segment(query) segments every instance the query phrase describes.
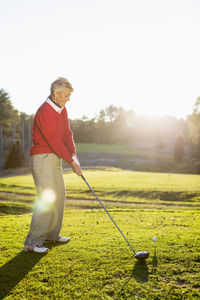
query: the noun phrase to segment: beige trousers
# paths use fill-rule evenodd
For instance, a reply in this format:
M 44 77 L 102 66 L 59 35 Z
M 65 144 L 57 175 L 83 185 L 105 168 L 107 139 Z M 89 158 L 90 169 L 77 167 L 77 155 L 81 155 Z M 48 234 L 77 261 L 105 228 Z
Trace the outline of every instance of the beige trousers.
M 62 226 L 63 216 L 64 212 L 65 196 L 65 186 L 63 177 L 62 166 L 62 160 L 55 154 L 52 153 L 48 154 L 40 154 L 32 156 L 31 159 L 30 164 L 33 177 L 37 191 L 38 197 L 35 203 L 32 219 L 30 229 L 25 241 L 25 246 L 29 246 L 42 245 L 45 240 L 57 240 Z

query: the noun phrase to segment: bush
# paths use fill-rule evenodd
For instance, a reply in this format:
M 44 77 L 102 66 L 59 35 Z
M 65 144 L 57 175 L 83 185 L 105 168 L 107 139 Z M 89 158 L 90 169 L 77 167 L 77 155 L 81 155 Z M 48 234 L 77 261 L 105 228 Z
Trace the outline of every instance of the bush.
M 7 159 L 5 165 L 5 169 L 13 168 L 24 167 L 25 165 L 25 156 L 22 150 L 20 143 L 17 141 L 12 147 L 7 157 Z

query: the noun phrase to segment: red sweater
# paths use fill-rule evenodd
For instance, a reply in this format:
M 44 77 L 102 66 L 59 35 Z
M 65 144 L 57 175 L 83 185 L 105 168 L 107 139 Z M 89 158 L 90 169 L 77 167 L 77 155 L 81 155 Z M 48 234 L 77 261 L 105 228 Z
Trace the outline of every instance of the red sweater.
M 56 112 L 56 111 L 49 103 L 45 102 L 40 107 L 37 112 L 34 119 L 32 132 L 33 136 L 33 145 L 30 149 L 30 156 L 37 155 L 35 154 L 54 153 L 58 155 L 58 156 L 69 163 L 72 163 L 73 159 L 72 158 L 72 154 L 75 154 L 76 151 L 72 132 L 70 128 L 67 112 L 66 108 L 64 107 L 61 113 Z

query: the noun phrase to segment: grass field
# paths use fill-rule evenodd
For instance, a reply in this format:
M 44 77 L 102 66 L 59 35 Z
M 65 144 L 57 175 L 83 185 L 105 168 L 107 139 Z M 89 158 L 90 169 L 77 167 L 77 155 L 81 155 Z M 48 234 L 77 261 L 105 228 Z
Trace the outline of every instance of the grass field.
M 136 261 L 130 248 L 109 219 L 83 181 L 71 172 L 65 172 L 67 199 L 63 226 L 61 234 L 65 236 L 70 236 L 71 242 L 65 245 L 46 245 L 51 248 L 47 255 L 40 255 L 22 252 L 23 243 L 29 228 L 33 201 L 36 197 L 33 181 L 31 175 L 0 178 L 0 237 L 1 241 L 0 250 L 0 299 L 146 299 L 200 299 L 200 283 L 199 279 L 200 269 L 200 205 L 200 175 L 134 172 L 111 168 L 103 169 L 85 170 L 84 174 L 88 181 L 103 201 L 113 217 L 136 251 L 146 250 L 150 252 L 150 257 L 144 262 Z M 152 239 L 155 235 L 159 239 L 155 248 Z
M 135 170 L 139 171 L 158 172 L 185 173 L 190 174 L 199 174 L 200 171 L 199 160 L 192 157 L 190 151 L 186 145 L 184 152 L 183 161 L 178 161 L 174 160 L 173 153 L 173 145 L 160 149 L 153 145 L 146 142 L 146 145 L 133 144 L 133 145 L 108 144 L 80 143 L 76 143 L 77 150 L 82 166 L 86 166 L 90 165 L 97 166 L 106 166 L 119 167 L 123 169 Z

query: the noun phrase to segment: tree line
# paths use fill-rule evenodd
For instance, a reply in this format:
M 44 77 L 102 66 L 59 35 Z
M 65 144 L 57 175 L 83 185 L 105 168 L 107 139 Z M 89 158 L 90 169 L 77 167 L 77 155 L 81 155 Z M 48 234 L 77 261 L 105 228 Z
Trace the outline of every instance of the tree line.
M 23 112 L 19 112 L 18 110 L 13 107 L 9 94 L 5 90 L 1 89 L 0 92 L 0 124 L 3 128 L 3 134 L 4 138 L 8 139 L 12 139 L 13 137 L 13 130 L 15 133 L 15 138 L 18 139 L 22 139 L 22 126 L 24 126 L 25 130 L 25 135 L 26 135 L 28 128 L 27 124 L 30 123 L 32 124 L 34 116 L 33 114 L 29 115 Z
M 156 146 L 154 147 L 160 148 L 165 147 L 169 143 L 175 139 L 177 134 L 181 132 L 185 135 L 187 135 L 187 124 L 183 119 L 179 120 L 172 116 L 160 117 L 138 116 L 131 110 L 127 111 L 121 107 L 116 107 L 112 105 L 101 111 L 95 118 L 89 119 L 85 117 L 81 119 L 71 120 L 71 127 L 73 131 L 75 140 L 79 142 L 86 142 L 116 144 L 133 144 L 142 141 L 150 142 Z
M 0 170 L 10 168 L 14 168 L 23 166 L 27 165 L 28 157 L 28 149 L 31 142 L 31 129 L 34 115 L 28 115 L 24 112 L 20 112 L 13 107 L 9 94 L 5 90 L 1 89 L 0 92 Z
M 71 127 L 74 135 L 75 141 L 85 143 L 125 144 L 133 145 L 138 143 L 149 144 L 153 147 L 160 148 L 164 148 L 170 146 L 173 148 L 175 160 L 182 160 L 184 152 L 184 146 L 187 146 L 191 151 L 192 155 L 196 158 L 200 159 L 200 96 L 196 101 L 191 115 L 188 115 L 186 119 L 178 119 L 172 116 L 159 117 L 143 115 L 139 116 L 131 110 L 126 110 L 121 107 L 117 107 L 113 105 L 101 110 L 94 118 L 90 119 L 85 116 L 80 119 L 71 120 Z
M 192 114 L 188 115 L 186 119 L 178 119 L 172 116 L 158 117 L 152 117 L 144 115 L 139 116 L 133 111 L 111 105 L 106 108 L 101 110 L 96 116 L 90 119 L 88 119 L 86 115 L 79 119 L 70 120 L 71 128 L 74 135 L 75 142 L 84 143 L 124 144 L 149 143 L 157 148 L 163 148 L 173 144 L 175 158 L 181 158 L 183 151 L 184 145 L 187 145 L 191 150 L 194 156 L 200 158 L 200 96 L 196 101 Z M 4 134 L 4 138 L 12 138 L 13 134 L 13 126 L 15 123 L 16 133 L 16 138 L 22 139 L 22 124 L 32 123 L 34 115 L 28 115 L 24 112 L 20 112 L 13 107 L 9 94 L 5 90 L 1 89 L 0 92 L 0 126 L 3 126 Z

